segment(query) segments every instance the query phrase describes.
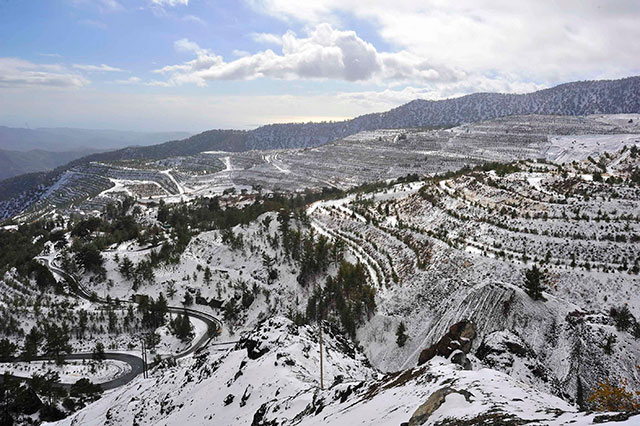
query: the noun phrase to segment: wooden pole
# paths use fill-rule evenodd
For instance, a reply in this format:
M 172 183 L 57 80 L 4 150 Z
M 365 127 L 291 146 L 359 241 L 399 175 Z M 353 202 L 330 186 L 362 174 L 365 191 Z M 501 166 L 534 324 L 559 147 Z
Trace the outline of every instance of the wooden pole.
M 143 372 L 143 378 L 147 378 L 146 373 L 146 355 L 144 338 L 143 337 L 141 341 L 142 345 L 142 349 L 141 347 L 142 352 L 142 356 Z
M 321 317 L 319 324 L 319 335 L 320 357 L 320 386 L 321 390 L 324 390 L 323 381 L 323 345 L 322 324 L 322 314 Z

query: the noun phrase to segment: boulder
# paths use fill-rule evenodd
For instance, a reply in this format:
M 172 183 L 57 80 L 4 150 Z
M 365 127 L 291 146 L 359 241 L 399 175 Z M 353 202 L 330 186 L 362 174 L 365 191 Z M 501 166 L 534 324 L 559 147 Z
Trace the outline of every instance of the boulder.
M 475 326 L 470 321 L 464 320 L 452 325 L 447 333 L 436 343 L 430 347 L 423 350 L 419 355 L 418 365 L 422 365 L 431 359 L 436 356 L 442 356 L 448 358 L 456 351 L 461 351 L 464 355 L 470 352 L 473 340 L 476 336 Z
M 466 370 L 471 370 L 472 365 L 471 364 L 470 360 L 469 360 L 464 352 L 460 350 L 457 350 L 452 354 L 450 359 L 452 363 L 457 364 L 464 368 Z
M 430 416 L 445 402 L 446 396 L 452 393 L 458 393 L 464 396 L 464 397 L 468 402 L 472 402 L 473 395 L 469 392 L 464 390 L 456 390 L 450 387 L 445 387 L 436 391 L 430 395 L 426 402 L 423 403 L 414 413 L 407 424 L 409 426 L 419 426 L 425 424 Z

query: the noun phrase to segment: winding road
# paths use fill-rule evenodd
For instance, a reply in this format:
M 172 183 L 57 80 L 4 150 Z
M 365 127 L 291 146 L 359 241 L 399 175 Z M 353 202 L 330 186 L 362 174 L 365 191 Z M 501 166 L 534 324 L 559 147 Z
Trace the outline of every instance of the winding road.
M 207 326 L 207 331 L 190 345 L 187 349 L 171 357 L 175 359 L 184 358 L 209 345 L 212 339 L 220 333 L 223 324 L 214 316 L 204 312 L 188 308 L 173 306 L 169 306 L 166 310 L 170 313 L 185 314 L 191 318 L 195 318 L 204 322 Z M 100 383 L 101 389 L 106 390 L 114 389 L 128 383 L 143 372 L 143 361 L 141 357 L 129 353 L 111 352 L 105 352 L 106 359 L 124 362 L 130 366 L 130 371 L 116 378 L 106 382 Z M 111 304 L 116 303 L 91 294 L 78 282 L 74 276 L 64 271 L 55 265 L 50 258 L 42 257 L 38 260 L 43 260 L 51 271 L 65 279 L 71 287 L 72 292 L 82 299 L 101 304 Z M 90 360 L 94 357 L 92 353 L 77 353 L 64 356 L 65 360 Z M 51 357 L 38 357 L 34 360 L 51 360 Z M 63 388 L 70 388 L 70 384 L 62 383 L 58 385 Z M 28 378 L 13 376 L 14 378 L 28 381 Z M 150 361 L 148 368 L 152 367 L 155 363 Z M 129 301 L 120 303 L 135 303 Z M 227 342 L 231 344 L 236 342 Z

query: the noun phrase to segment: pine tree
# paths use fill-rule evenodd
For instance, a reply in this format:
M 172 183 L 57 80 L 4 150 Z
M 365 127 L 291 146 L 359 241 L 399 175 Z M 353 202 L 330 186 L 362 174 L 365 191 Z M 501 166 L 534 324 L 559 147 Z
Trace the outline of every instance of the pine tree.
M 131 280 L 134 270 L 134 265 L 132 261 L 126 256 L 124 256 L 121 263 L 119 265 L 119 271 L 123 277 L 127 280 Z
M 408 339 L 408 337 L 406 333 L 406 327 L 404 323 L 405 322 L 400 322 L 400 323 L 397 328 L 396 332 L 396 336 L 397 336 L 396 342 L 399 347 L 403 347 Z
M 23 348 L 22 356 L 26 362 L 30 362 L 38 354 L 38 350 L 43 338 L 43 336 L 39 329 L 34 326 L 25 337 Z
M 584 392 L 581 378 L 578 375 L 577 381 L 576 400 L 576 404 L 581 412 L 585 410 Z
M 56 385 L 56 384 L 60 382 L 60 378 L 59 373 L 51 370 L 48 370 L 44 375 L 40 375 L 37 373 L 33 373 L 31 380 L 31 385 L 34 390 L 43 394 L 47 396 L 49 401 L 49 405 L 53 404 L 52 403 L 52 398 Z
M 545 300 L 542 294 L 543 289 L 542 282 L 544 278 L 542 272 L 534 265 L 533 267 L 525 272 L 525 285 L 526 293 L 534 300 Z
M 17 348 L 17 346 L 6 338 L 3 338 L 0 342 L 0 362 L 6 362 L 10 361 L 13 355 Z
M 97 342 L 94 349 L 92 354 L 92 358 L 100 362 L 106 359 L 106 357 L 104 349 L 104 344 L 101 342 Z
M 189 292 L 185 292 L 184 300 L 182 301 L 183 305 L 187 306 L 191 306 L 193 303 L 193 297 Z
M 54 356 L 57 364 L 60 365 L 64 363 L 64 359 L 63 354 L 72 352 L 72 348 L 69 342 L 69 336 L 67 330 L 54 324 L 48 324 L 45 330 L 45 352 L 50 355 Z
M 149 332 L 145 337 L 145 342 L 149 350 L 153 351 L 158 344 L 159 344 L 161 340 L 161 336 L 158 334 L 154 332 Z
M 182 314 L 178 314 L 175 319 L 170 322 L 170 327 L 175 336 L 179 338 L 183 342 L 190 339 L 192 330 L 192 326 L 188 316 L 186 313 Z

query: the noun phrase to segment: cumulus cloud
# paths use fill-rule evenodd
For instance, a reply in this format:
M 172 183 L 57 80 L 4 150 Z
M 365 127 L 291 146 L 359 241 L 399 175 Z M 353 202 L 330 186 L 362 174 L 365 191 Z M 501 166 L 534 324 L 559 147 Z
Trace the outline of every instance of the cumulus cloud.
M 418 57 L 462 71 L 468 75 L 509 75 L 522 81 L 536 80 L 551 83 L 575 79 L 613 78 L 640 73 L 640 44 L 631 41 L 640 39 L 640 11 L 637 1 L 623 0 L 612 3 L 598 0 L 568 0 L 557 2 L 542 0 L 526 0 L 515 2 L 506 2 L 502 0 L 463 0 L 447 2 L 439 0 L 395 0 L 391 8 L 387 0 L 315 0 L 302 7 L 297 0 L 245 0 L 256 10 L 287 22 L 296 21 L 306 25 L 315 25 L 322 22 L 341 22 L 346 15 L 350 21 L 364 20 L 376 28 L 381 38 L 391 45 Z
M 362 39 L 353 31 L 343 31 L 335 29 L 329 24 L 324 23 L 318 25 L 303 38 L 290 31 L 277 38 L 281 46 L 281 52 L 277 53 L 269 49 L 228 61 L 188 39 L 182 39 L 175 42 L 175 50 L 194 54 L 197 58 L 181 64 L 166 66 L 154 72 L 169 75 L 168 83 L 175 85 L 190 83 L 205 85 L 207 80 L 247 80 L 259 78 L 290 79 L 331 79 L 349 81 L 374 81 L 384 80 L 425 82 L 430 81 L 449 81 L 458 79 L 463 74 L 446 67 L 434 65 L 424 58 L 403 51 L 396 53 L 379 52 L 372 44 Z M 257 34 L 253 38 L 268 41 L 277 39 L 274 35 Z
M 88 80 L 82 76 L 67 70 L 63 66 L 55 64 L 36 64 L 32 62 L 16 58 L 0 58 L 0 87 L 8 88 L 29 87 L 56 87 L 60 88 L 81 87 L 90 84 Z
M 89 72 L 124 72 L 124 70 L 104 64 L 97 65 L 85 64 L 73 64 L 73 68 Z

